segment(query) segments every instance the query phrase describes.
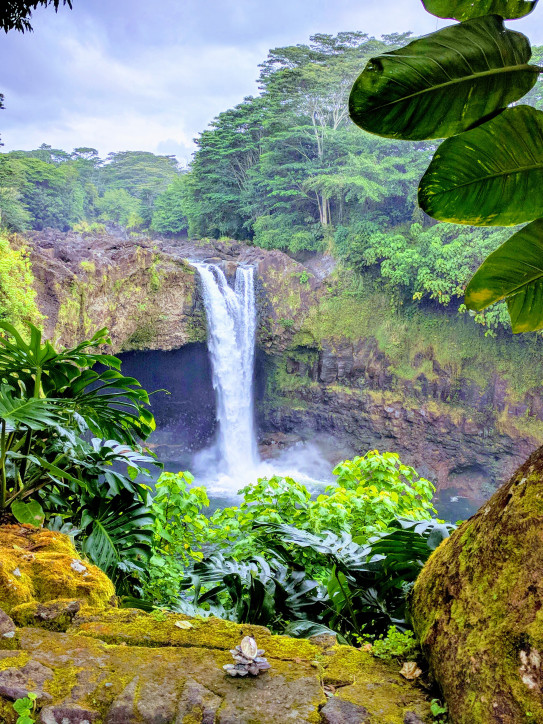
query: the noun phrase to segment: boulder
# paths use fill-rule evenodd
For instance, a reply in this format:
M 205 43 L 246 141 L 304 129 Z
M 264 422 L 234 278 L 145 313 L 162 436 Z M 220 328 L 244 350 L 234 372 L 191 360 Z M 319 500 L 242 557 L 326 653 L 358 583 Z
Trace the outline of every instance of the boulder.
M 72 610 L 76 605 L 73 601 L 79 601 L 94 607 L 105 608 L 115 596 L 114 586 L 105 574 L 94 565 L 81 560 L 70 538 L 64 534 L 24 525 L 6 525 L 0 527 L 0 608 L 9 615 L 16 607 L 19 619 L 24 618 L 28 626 L 30 611 L 37 613 L 33 626 L 38 620 L 46 621 L 62 614 L 62 605 L 46 611 L 42 606 L 38 614 L 38 605 L 59 599 L 72 600 Z
M 414 587 L 412 606 L 414 625 L 433 675 L 442 689 L 454 724 L 518 724 L 522 722 L 543 722 L 543 448 L 540 448 L 486 504 L 435 551 L 421 573 Z

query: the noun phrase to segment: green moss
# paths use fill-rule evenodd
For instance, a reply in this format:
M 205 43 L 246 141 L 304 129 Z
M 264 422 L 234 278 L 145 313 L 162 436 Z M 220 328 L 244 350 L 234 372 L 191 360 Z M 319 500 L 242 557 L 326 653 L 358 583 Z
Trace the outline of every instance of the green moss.
M 11 651 L 7 652 L 3 651 L 0 654 L 0 671 L 2 671 L 11 668 L 21 668 L 27 664 L 31 657 L 27 651 Z
M 541 531 L 543 527 L 543 466 L 540 453 L 536 453 L 473 519 L 467 522 L 431 556 L 415 585 L 413 600 L 413 615 L 416 631 L 436 677 L 441 684 L 455 722 L 459 724 L 488 724 L 492 722 L 523 722 L 527 711 L 532 713 L 531 721 L 543 721 L 543 703 L 537 689 L 530 686 L 531 677 L 540 677 L 540 660 L 543 649 L 543 617 L 540 613 L 541 607 L 540 572 L 543 568 L 543 552 L 541 548 Z M 504 718 L 496 718 L 497 711 Z
M 19 715 L 14 711 L 13 706 L 13 702 L 4 699 L 0 696 L 0 721 L 3 724 L 15 724 Z
M 0 527 L 0 607 L 8 613 L 16 607 L 33 602 L 46 602 L 61 598 L 80 599 L 88 604 L 104 608 L 115 594 L 113 584 L 102 571 L 92 564 L 84 562 L 85 569 L 81 571 L 76 569 L 82 564 L 69 536 L 41 529 L 15 525 Z
M 94 274 L 96 272 L 96 268 L 94 262 L 89 260 L 84 260 L 80 262 L 80 266 L 82 270 L 90 274 Z

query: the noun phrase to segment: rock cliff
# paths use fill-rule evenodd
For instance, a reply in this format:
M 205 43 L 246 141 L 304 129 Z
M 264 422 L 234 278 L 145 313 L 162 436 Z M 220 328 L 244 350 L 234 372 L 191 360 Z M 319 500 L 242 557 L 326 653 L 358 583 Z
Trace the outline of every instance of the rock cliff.
M 205 340 L 205 317 L 196 273 L 187 260 L 210 260 L 222 263 L 228 277 L 239 262 L 256 264 L 259 314 L 258 341 L 260 364 L 258 424 L 263 433 L 294 432 L 307 438 L 318 432 L 331 434 L 343 448 L 359 452 L 374 447 L 394 449 L 451 495 L 465 496 L 479 503 L 486 499 L 543 439 L 543 398 L 541 384 L 543 373 L 539 346 L 530 353 L 520 341 L 487 339 L 469 319 L 463 320 L 430 310 L 402 316 L 391 306 L 385 295 L 370 287 L 354 295 L 329 256 L 317 256 L 302 264 L 278 251 L 268 251 L 228 241 L 171 242 L 122 236 L 65 234 L 49 230 L 28 236 L 40 307 L 46 317 L 46 334 L 67 345 L 106 325 L 110 329 L 114 350 L 170 350 Z

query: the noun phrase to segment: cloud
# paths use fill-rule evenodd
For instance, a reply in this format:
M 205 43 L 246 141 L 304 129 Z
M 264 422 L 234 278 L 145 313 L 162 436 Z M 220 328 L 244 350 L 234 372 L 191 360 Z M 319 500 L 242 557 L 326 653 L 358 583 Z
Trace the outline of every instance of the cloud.
M 9 33 L 0 45 L 1 89 L 5 94 L 6 109 L 0 115 L 4 150 L 33 148 L 44 142 L 67 149 L 82 145 L 97 147 L 103 156 L 109 151 L 132 149 L 175 154 L 187 160 L 194 148 L 192 140 L 218 113 L 256 92 L 257 67 L 271 47 L 306 42 L 312 33 L 359 29 L 374 35 L 411 30 L 420 35 L 446 23 L 426 14 L 419 0 L 335 0 L 275 0 L 274 4 L 253 0 L 163 0 L 159 3 L 137 0 L 75 0 L 73 12 L 62 7 L 57 15 L 50 8 L 36 11 L 33 18 L 34 34 Z M 534 15 L 516 25 L 529 31 L 533 40 L 543 42 L 543 22 Z

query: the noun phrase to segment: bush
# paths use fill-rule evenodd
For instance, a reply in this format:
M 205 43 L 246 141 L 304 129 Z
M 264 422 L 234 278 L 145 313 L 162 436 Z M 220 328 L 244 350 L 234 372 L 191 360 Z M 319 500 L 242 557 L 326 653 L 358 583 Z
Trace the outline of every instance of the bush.
M 72 531 L 78 530 L 80 547 L 86 555 L 112 577 L 121 591 L 132 589 L 145 573 L 145 563 L 151 552 L 153 518 L 150 507 L 149 488 L 135 479 L 149 472 L 142 464 L 154 463 L 154 459 L 143 453 L 139 442 L 148 437 L 154 426 L 154 418 L 147 408 L 148 396 L 135 379 L 120 374 L 120 359 L 95 351 L 100 345 L 112 343 L 104 329 L 73 348 L 57 351 L 48 341 L 42 342 L 41 331 L 32 324 L 28 325 L 29 339 L 28 343 L 11 324 L 0 322 L 0 465 L 0 513 L 12 512 L 20 521 L 41 523 L 46 518 L 55 520 L 54 525 L 71 523 Z M 122 465 L 126 472 L 119 472 L 114 466 Z M 104 371 L 95 371 L 98 364 Z
M 154 505 L 155 519 L 154 551 L 145 595 L 155 603 L 190 613 L 214 614 L 241 622 L 258 623 L 292 635 L 309 635 L 326 630 L 338 632 L 344 640 L 385 634 L 391 626 L 407 629 L 406 594 L 432 550 L 453 528 L 431 518 L 433 486 L 412 468 L 402 464 L 397 454 L 373 451 L 342 463 L 334 470 L 339 482 L 314 499 L 304 485 L 290 478 L 272 477 L 241 489 L 241 505 L 217 510 L 210 518 L 202 513 L 208 502 L 204 489 L 187 487 L 193 480 L 188 473 L 162 475 L 159 483 Z
M 0 236 L 0 319 L 5 318 L 10 320 L 13 324 L 18 325 L 24 322 L 39 322 L 43 317 L 39 311 L 36 301 L 36 293 L 33 287 L 34 278 L 27 250 L 23 247 L 16 249 L 6 237 Z

